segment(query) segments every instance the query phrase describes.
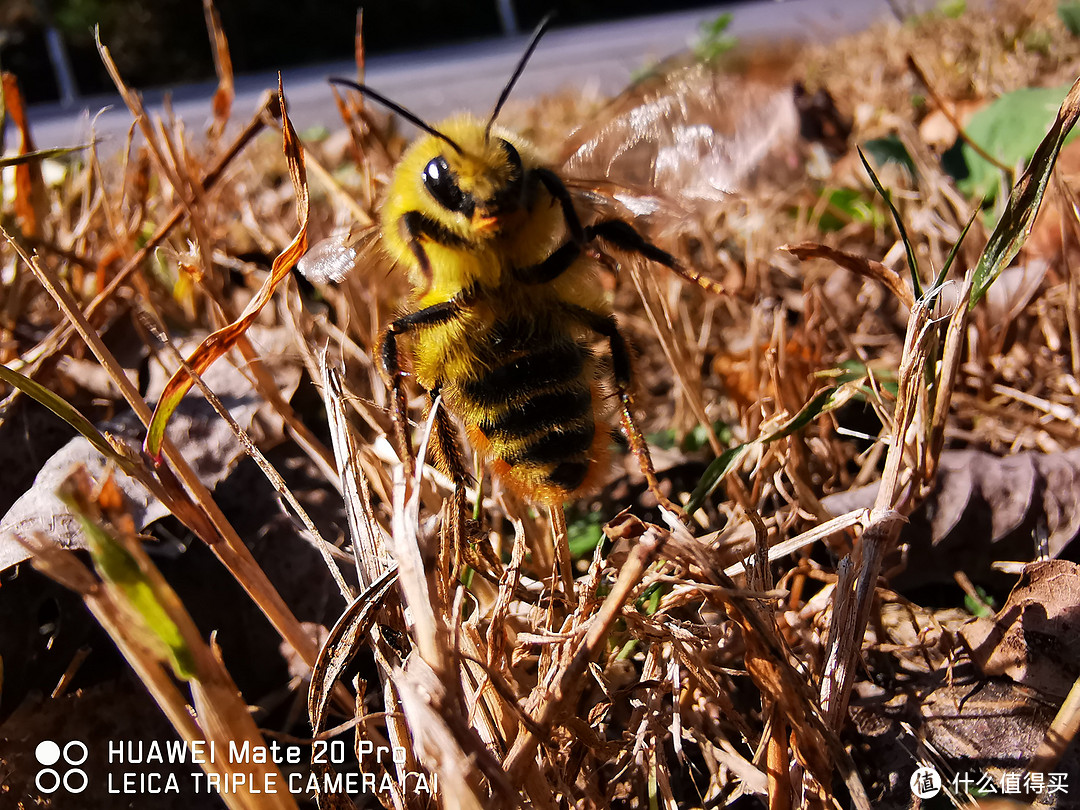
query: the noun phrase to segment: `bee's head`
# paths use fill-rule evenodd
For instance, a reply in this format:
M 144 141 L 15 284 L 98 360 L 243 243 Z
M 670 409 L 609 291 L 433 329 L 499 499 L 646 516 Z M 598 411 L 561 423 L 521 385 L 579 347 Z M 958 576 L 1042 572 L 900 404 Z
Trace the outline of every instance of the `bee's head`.
M 476 235 L 497 234 L 515 214 L 525 206 L 525 168 L 519 146 L 529 154 L 529 147 L 519 142 L 515 145 L 508 134 L 497 131 L 488 134 L 474 119 L 463 118 L 444 122 L 439 129 L 460 149 L 451 148 L 446 141 L 433 137 L 422 139 L 402 162 L 399 172 L 419 171 L 420 192 L 430 200 L 429 213 L 438 212 L 437 218 L 447 224 Z
M 436 128 L 407 109 L 366 86 L 347 79 L 330 79 L 332 83 L 351 87 L 400 115 L 426 133 L 407 151 L 395 171 L 384 217 L 394 222 L 412 206 L 448 230 L 471 242 L 500 234 L 528 204 L 529 185 L 526 181 L 529 166 L 535 161 L 527 145 L 495 127 L 495 122 L 506 100 L 548 25 L 550 16 L 541 22 L 500 95 L 486 125 L 470 117 L 453 118 Z

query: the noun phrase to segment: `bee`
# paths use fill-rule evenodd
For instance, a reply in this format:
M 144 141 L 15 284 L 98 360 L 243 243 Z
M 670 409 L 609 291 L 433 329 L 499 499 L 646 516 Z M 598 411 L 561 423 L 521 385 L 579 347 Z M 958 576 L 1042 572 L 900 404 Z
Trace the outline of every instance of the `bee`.
M 671 505 L 660 493 L 645 440 L 634 419 L 630 353 L 600 279 L 594 247 L 634 254 L 663 266 L 710 291 L 719 292 L 719 285 L 684 267 L 672 255 L 643 238 L 632 225 L 616 217 L 584 224 L 575 200 L 559 175 L 545 164 L 533 144 L 496 124 L 497 116 L 545 30 L 547 20 L 537 30 L 486 122 L 463 114 L 434 126 L 363 84 L 334 78 L 407 119 L 423 132 L 396 164 L 380 213 L 381 240 L 392 261 L 408 270 L 412 291 L 406 310 L 385 328 L 377 355 L 393 395 L 395 423 L 403 454 L 407 454 L 403 356 L 433 406 L 440 396 L 446 407 L 435 412 L 432 444 L 441 467 L 460 485 L 468 477 L 447 410 L 463 423 L 468 440 L 504 484 L 530 502 L 555 506 L 597 490 L 607 469 L 609 434 L 605 388 L 613 388 L 622 428 L 652 491 L 665 505 Z M 300 264 L 302 274 L 323 279 L 341 276 L 357 256 L 319 244 Z M 591 345 L 600 341 L 608 348 L 613 387 L 602 384 Z

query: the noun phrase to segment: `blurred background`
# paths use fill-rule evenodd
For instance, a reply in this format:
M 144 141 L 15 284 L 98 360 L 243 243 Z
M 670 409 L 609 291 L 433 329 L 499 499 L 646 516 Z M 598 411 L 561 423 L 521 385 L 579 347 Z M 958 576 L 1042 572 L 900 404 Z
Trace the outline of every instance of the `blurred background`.
M 106 42 L 129 84 L 141 88 L 212 79 L 215 74 L 200 0 L 29 0 L 5 0 L 0 5 L 0 68 L 17 74 L 27 102 L 73 101 L 76 97 L 113 91 L 94 46 L 94 26 L 100 26 L 102 41 Z M 369 0 L 363 4 L 365 41 L 370 44 L 369 53 L 386 53 L 529 31 L 548 11 L 555 11 L 557 26 L 724 4 L 715 0 L 678 0 L 661 4 L 647 0 L 550 0 L 540 3 L 509 0 Z M 358 0 L 327 0 L 299 5 L 285 0 L 220 0 L 217 5 L 229 42 L 234 71 L 241 73 L 351 58 Z

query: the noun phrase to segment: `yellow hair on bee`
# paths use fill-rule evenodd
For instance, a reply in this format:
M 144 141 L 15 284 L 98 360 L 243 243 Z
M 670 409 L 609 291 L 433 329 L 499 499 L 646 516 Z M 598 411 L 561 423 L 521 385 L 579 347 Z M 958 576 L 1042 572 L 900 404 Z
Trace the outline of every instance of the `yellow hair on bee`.
M 608 461 L 608 407 L 591 346 L 604 340 L 610 354 L 615 403 L 620 409 L 623 427 L 651 490 L 663 504 L 645 441 L 633 420 L 630 392 L 630 358 L 588 247 L 596 240 L 664 265 L 687 280 L 716 292 L 718 285 L 681 266 L 674 257 L 644 239 L 630 224 L 616 218 L 583 225 L 571 194 L 530 143 L 493 123 L 543 32 L 546 20 L 537 30 L 486 123 L 470 116 L 457 116 L 434 126 L 368 87 L 348 80 L 336 79 L 395 111 L 423 131 L 395 167 L 380 213 L 381 243 L 395 263 L 407 269 L 413 292 L 403 312 L 390 323 L 380 342 L 381 367 L 394 391 L 394 414 L 402 453 L 409 454 L 402 378 L 407 364 L 433 403 L 438 395 L 463 425 L 471 443 L 489 462 L 493 474 L 529 501 L 554 505 L 596 490 L 602 484 Z M 435 457 L 459 486 L 468 475 L 446 414 L 435 415 Z M 317 245 L 301 271 L 318 279 L 341 278 L 342 252 Z
M 460 418 L 474 447 L 492 462 L 493 473 L 530 501 L 556 504 L 598 487 L 606 467 L 608 426 L 598 415 L 594 364 L 586 344 L 590 329 L 574 313 L 587 312 L 601 320 L 612 316 L 594 261 L 573 244 L 562 201 L 555 197 L 534 146 L 498 127 L 489 133 L 477 119 L 462 116 L 445 121 L 435 128 L 443 137 L 423 134 L 405 153 L 394 172 L 381 213 L 383 242 L 394 260 L 408 268 L 414 291 L 405 319 L 425 321 L 411 329 L 406 339 L 417 383 L 429 391 L 440 390 L 450 411 Z M 552 278 L 524 279 L 523 270 L 542 266 L 565 244 L 573 254 L 551 271 Z M 452 317 L 422 315 L 452 310 Z

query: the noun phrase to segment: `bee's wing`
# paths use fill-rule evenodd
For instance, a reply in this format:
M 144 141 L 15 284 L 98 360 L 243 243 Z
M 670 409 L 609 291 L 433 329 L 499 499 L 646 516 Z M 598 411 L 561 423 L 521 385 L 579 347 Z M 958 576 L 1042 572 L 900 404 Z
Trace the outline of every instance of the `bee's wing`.
M 655 215 L 679 219 L 689 216 L 690 208 L 682 198 L 661 193 L 651 186 L 603 177 L 566 177 L 565 184 L 579 202 L 598 218 L 636 219 Z
M 313 283 L 334 284 L 339 283 L 346 278 L 369 251 L 378 237 L 378 228 L 370 227 L 354 232 L 348 231 L 336 234 L 315 243 L 297 263 L 297 269 L 309 281 Z
M 749 79 L 715 73 L 700 65 L 673 71 L 661 77 L 635 85 L 611 103 L 610 114 L 595 117 L 603 124 L 583 127 L 570 138 L 563 153 L 565 177 L 614 177 L 626 185 L 641 202 L 621 201 L 631 209 L 656 203 L 648 198 L 672 198 L 695 208 L 702 202 L 721 202 L 743 187 L 751 174 L 786 162 L 775 158 L 790 152 L 799 140 L 800 122 L 790 81 L 777 77 Z

